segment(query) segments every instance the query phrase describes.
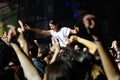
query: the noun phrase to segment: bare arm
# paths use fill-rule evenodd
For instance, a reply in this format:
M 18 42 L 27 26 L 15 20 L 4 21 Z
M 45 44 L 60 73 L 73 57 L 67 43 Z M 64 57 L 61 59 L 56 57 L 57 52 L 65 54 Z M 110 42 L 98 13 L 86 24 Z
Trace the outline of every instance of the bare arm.
M 71 36 L 70 39 L 70 41 L 74 41 L 75 40 L 84 45 L 87 47 L 88 47 L 88 48 L 90 52 L 90 53 L 95 54 L 95 53 L 97 49 L 97 47 L 95 43 L 89 40 L 76 36 Z
M 25 37 L 24 32 L 25 30 L 23 24 L 21 20 L 18 20 L 18 22 L 21 28 L 18 28 L 18 30 L 20 33 L 18 40 L 18 42 L 22 45 L 20 45 L 22 49 L 23 49 L 27 56 L 29 56 L 28 51 L 28 46 L 26 40 L 24 39 Z
M 115 66 L 111 60 L 110 56 L 109 58 L 109 53 L 108 55 L 102 43 L 98 41 L 95 40 L 98 40 L 98 37 L 94 35 L 96 34 L 91 34 L 91 35 L 95 41 L 95 42 L 97 46 L 98 52 L 100 56 L 103 67 L 105 72 L 108 79 L 109 80 L 119 80 L 120 78 L 120 74 L 119 74 L 117 70 L 116 72 Z
M 100 42 L 96 42 L 98 49 L 99 55 L 100 55 L 103 66 L 108 79 L 109 80 L 119 80 L 120 79 L 120 75 L 115 69 L 115 67 L 109 57 L 104 48 Z
M 59 53 L 60 48 L 58 42 L 56 38 L 52 38 L 53 44 L 53 45 L 55 49 L 54 53 L 50 62 L 50 64 L 54 62 L 55 62 L 56 59 Z
M 25 29 L 30 30 L 37 33 L 45 35 L 51 35 L 50 32 L 50 30 L 45 30 L 33 28 L 29 27 L 31 26 L 26 25 L 25 28 Z
M 28 80 L 42 80 L 37 70 L 32 63 L 28 57 L 25 53 L 23 48 L 22 47 L 17 44 L 19 43 L 21 45 L 23 45 L 21 41 L 20 43 L 20 41 L 24 40 L 25 43 L 27 43 L 25 39 L 23 38 L 22 29 L 23 28 L 19 28 L 15 33 L 15 29 L 12 27 L 10 27 L 10 32 L 8 32 L 9 40 L 11 45 L 14 49 L 17 55 L 19 60 L 24 72 L 25 76 Z M 19 34 L 16 33 L 19 32 Z
M 42 80 L 37 70 L 33 65 L 31 61 L 29 60 L 28 56 L 26 56 L 24 52 L 18 47 L 19 46 L 13 43 L 11 43 L 11 44 L 15 51 L 17 55 L 22 67 L 25 74 L 25 77 L 29 80 Z

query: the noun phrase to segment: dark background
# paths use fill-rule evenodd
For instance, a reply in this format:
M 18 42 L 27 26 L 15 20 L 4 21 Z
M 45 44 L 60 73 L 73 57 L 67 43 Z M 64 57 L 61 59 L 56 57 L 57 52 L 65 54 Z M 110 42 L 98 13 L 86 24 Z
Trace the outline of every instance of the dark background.
M 7 1 L 13 2 L 18 4 L 18 19 L 20 19 L 31 26 L 36 28 L 49 29 L 48 22 L 49 19 L 54 18 L 58 18 L 65 26 L 69 26 L 69 27 L 73 26 L 74 23 L 77 17 L 78 16 L 77 11 L 88 10 L 89 10 L 93 11 L 96 16 L 98 21 L 101 25 L 102 31 L 101 31 L 105 42 L 109 44 L 112 40 L 116 39 L 120 39 L 120 34 L 119 27 L 120 23 L 119 21 L 120 13 L 119 9 L 120 10 L 119 4 L 120 2 L 112 0 L 9 0 Z M 44 42 L 49 42 L 49 36 L 45 36 L 34 33 L 30 35 L 32 36 L 31 38 L 40 40 Z

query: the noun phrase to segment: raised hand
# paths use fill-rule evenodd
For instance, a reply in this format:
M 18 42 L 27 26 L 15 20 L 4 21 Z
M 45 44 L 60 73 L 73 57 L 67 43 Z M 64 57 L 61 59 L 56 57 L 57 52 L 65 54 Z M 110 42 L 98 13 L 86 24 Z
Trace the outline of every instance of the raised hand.
M 27 42 L 25 36 L 25 32 L 24 34 L 25 30 L 25 26 L 24 28 L 23 24 L 21 20 L 18 20 L 18 22 L 20 26 L 21 27 L 17 28 L 17 30 L 19 33 L 18 40 L 17 40 L 19 43 L 24 52 L 28 55 L 28 49 Z
M 72 43 L 73 41 L 77 41 L 77 36 L 70 36 L 69 40 L 68 38 L 69 43 Z
M 18 20 L 18 22 L 20 26 L 22 31 L 24 31 L 25 30 L 23 24 L 21 20 Z
M 25 30 L 30 30 L 32 28 L 26 24 L 25 25 Z
M 74 26 L 74 30 L 75 28 L 76 32 L 79 32 L 79 27 L 75 25 Z
M 117 40 L 116 40 L 112 41 L 111 49 L 112 48 L 116 48 L 117 46 Z
M 21 20 L 18 20 L 18 22 L 20 26 L 21 27 L 17 28 L 17 31 L 20 33 L 18 39 L 19 44 L 20 42 L 21 47 L 23 47 L 23 42 L 25 41 L 24 32 L 25 30 L 23 24 Z
M 15 37 L 13 40 L 13 36 L 14 38 L 17 34 L 15 26 L 11 25 L 7 25 L 8 29 L 9 27 L 8 36 L 8 41 L 9 43 L 12 39 L 12 42 L 14 40 L 15 42 Z

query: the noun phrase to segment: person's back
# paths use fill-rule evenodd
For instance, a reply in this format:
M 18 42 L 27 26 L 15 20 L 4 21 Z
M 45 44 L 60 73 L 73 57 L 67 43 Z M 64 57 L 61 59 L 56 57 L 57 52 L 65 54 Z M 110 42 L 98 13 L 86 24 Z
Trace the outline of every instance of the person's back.
M 15 77 L 14 70 L 11 68 L 10 67 L 8 64 L 10 62 L 11 62 L 13 55 L 14 51 L 12 47 L 8 45 L 0 39 L 0 80 L 15 80 Z

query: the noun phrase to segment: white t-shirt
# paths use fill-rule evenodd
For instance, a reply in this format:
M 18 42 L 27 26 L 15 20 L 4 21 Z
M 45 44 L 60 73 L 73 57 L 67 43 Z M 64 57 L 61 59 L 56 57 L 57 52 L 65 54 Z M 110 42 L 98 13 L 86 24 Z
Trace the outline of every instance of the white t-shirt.
M 52 36 L 53 37 L 57 38 L 60 45 L 60 46 L 65 47 L 66 47 L 68 43 L 68 39 L 70 32 L 71 29 L 67 27 L 64 27 L 59 30 L 61 31 L 56 32 L 52 30 L 50 30 L 50 32 Z

